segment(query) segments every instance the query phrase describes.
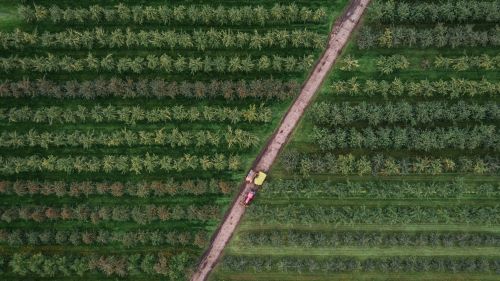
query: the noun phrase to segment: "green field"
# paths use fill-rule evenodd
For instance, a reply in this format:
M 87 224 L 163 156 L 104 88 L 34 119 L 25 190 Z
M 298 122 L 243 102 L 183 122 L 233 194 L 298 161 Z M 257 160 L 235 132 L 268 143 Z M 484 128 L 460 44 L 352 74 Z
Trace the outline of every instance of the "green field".
M 0 280 L 184 280 L 188 278 L 232 199 L 239 189 L 239 183 L 293 99 L 300 91 L 301 84 L 324 48 L 333 21 L 347 0 L 284 1 L 164 1 L 44 1 L 0 1 Z
M 500 184 L 499 176 L 500 152 L 500 80 L 499 1 L 405 1 L 373 0 L 361 24 L 282 154 L 279 162 L 270 173 L 270 178 L 247 213 L 211 280 L 498 280 L 500 271 Z

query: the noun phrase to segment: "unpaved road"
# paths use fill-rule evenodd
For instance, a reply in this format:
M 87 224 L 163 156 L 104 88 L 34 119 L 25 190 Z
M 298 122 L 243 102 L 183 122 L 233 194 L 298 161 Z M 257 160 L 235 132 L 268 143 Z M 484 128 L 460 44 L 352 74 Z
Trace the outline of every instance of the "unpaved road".
M 285 143 L 298 123 L 306 108 L 321 85 L 360 19 L 366 7 L 371 0 L 352 0 L 349 6 L 344 13 L 337 21 L 332 30 L 327 48 L 303 87 L 300 94 L 285 116 L 281 123 L 279 128 L 273 136 L 254 166 L 254 170 L 261 171 L 268 171 L 276 159 L 278 154 Z M 224 220 L 212 240 L 209 248 L 203 257 L 196 271 L 192 276 L 191 281 L 205 281 L 216 264 L 226 245 L 230 239 L 245 211 L 245 207 L 238 203 L 244 199 L 244 196 L 253 188 L 253 184 L 245 184 L 241 189 L 239 194 L 226 214 Z

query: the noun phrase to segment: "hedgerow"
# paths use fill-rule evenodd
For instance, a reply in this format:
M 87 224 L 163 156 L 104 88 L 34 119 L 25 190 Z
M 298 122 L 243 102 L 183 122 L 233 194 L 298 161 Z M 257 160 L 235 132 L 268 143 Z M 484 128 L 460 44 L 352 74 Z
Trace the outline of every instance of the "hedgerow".
M 304 29 L 286 30 L 271 29 L 264 32 L 248 32 L 234 31 L 230 29 L 224 30 L 194 30 L 190 32 L 172 30 L 168 31 L 150 30 L 134 31 L 129 28 L 124 30 L 119 28 L 112 31 L 107 31 L 101 27 L 89 30 L 77 30 L 69 29 L 59 32 L 49 33 L 51 32 L 38 33 L 37 31 L 27 32 L 17 29 L 12 32 L 0 32 L 0 45 L 5 49 L 44 48 L 57 49 L 86 49 L 91 50 L 101 48 L 106 49 L 125 48 L 170 49 L 174 50 L 187 49 L 194 49 L 200 51 L 205 51 L 209 49 L 251 49 L 258 50 L 270 48 L 285 48 L 318 49 L 323 47 L 326 39 L 324 35 Z
M 28 122 L 54 124 L 54 123 L 63 124 L 100 123 L 118 122 L 133 125 L 139 122 L 155 123 L 176 121 L 193 122 L 207 121 L 210 122 L 225 122 L 234 124 L 239 122 L 258 123 L 258 122 L 267 123 L 271 122 L 272 116 L 271 108 L 265 107 L 262 103 L 259 108 L 255 105 L 251 105 L 247 108 L 209 106 L 195 107 L 176 106 L 168 107 L 145 108 L 138 106 L 114 106 L 110 104 L 107 106 L 102 106 L 97 104 L 92 107 L 87 107 L 79 105 L 75 108 L 55 106 L 44 106 L 36 108 L 25 106 L 17 108 L 0 108 L 0 121 L 4 120 L 10 123 Z
M 309 206 L 298 203 L 291 205 L 269 205 L 261 204 L 253 206 L 247 219 L 252 222 L 259 221 L 261 217 L 265 217 L 265 223 L 296 224 L 306 224 L 311 223 L 345 225 L 358 224 L 389 224 L 393 225 L 398 224 L 419 224 L 423 223 L 440 224 L 453 224 L 458 223 L 494 225 L 500 223 L 500 205 L 486 206 L 463 205 L 455 206 L 423 206 L 419 205 L 415 206 L 396 205 L 374 206 L 361 205 L 353 206 L 327 206 L 317 205 Z
M 441 48 L 447 47 L 456 48 L 461 47 L 494 46 L 500 46 L 500 25 L 484 30 L 475 29 L 473 25 L 445 26 L 441 24 L 437 24 L 433 29 L 402 26 L 393 26 L 382 29 L 374 29 L 368 26 L 364 26 L 357 35 L 357 45 L 359 49 L 384 48 L 426 48 L 430 47 Z
M 143 174 L 159 172 L 176 172 L 202 170 L 219 171 L 227 170 L 232 171 L 239 170 L 241 165 L 241 159 L 239 155 L 233 155 L 227 156 L 222 154 L 208 155 L 195 155 L 185 154 L 180 157 L 174 157 L 147 153 L 143 155 L 134 156 L 128 155 L 103 155 L 102 157 L 88 156 L 59 156 L 50 155 L 46 156 L 32 155 L 25 157 L 6 157 L 0 156 L 0 173 L 4 175 L 12 175 L 22 173 L 41 171 L 46 172 L 63 172 L 68 174 L 83 173 L 96 173 L 103 172 L 107 174 L 112 173 L 128 173 Z
M 307 180 L 275 180 L 265 184 L 265 191 L 258 195 L 265 198 L 284 197 L 282 196 L 311 198 L 318 197 L 326 197 L 338 199 L 347 198 L 401 199 L 409 199 L 417 198 L 421 199 L 442 198 L 473 198 L 477 197 L 486 198 L 495 198 L 500 196 L 500 183 L 486 183 L 470 184 L 465 182 L 463 178 L 456 178 L 455 180 L 442 182 L 437 181 L 427 182 L 419 181 L 415 182 L 405 181 L 365 181 L 361 182 L 353 181 L 339 182 Z
M 164 128 L 155 130 L 143 131 L 129 130 L 125 128 L 108 132 L 97 132 L 93 130 L 81 131 L 64 131 L 60 132 L 46 131 L 39 131 L 32 129 L 25 133 L 15 131 L 3 132 L 0 135 L 0 147 L 9 148 L 34 147 L 39 147 L 47 149 L 50 147 L 82 147 L 86 150 L 96 146 L 106 147 L 133 146 L 152 146 L 150 145 L 177 147 L 201 147 L 208 146 L 242 150 L 257 146 L 259 139 L 256 135 L 250 132 L 239 129 L 233 129 L 229 127 L 224 131 L 211 131 L 207 130 L 191 131 L 182 131 L 176 128 L 171 130 Z
M 358 259 L 353 257 L 329 257 L 325 258 L 297 257 L 246 256 L 242 256 L 226 255 L 221 265 L 223 271 L 240 272 L 275 272 L 299 274 L 306 272 L 314 273 L 323 272 L 371 272 L 375 271 L 382 272 L 450 272 L 454 273 L 461 272 L 468 272 L 473 273 L 477 272 L 496 273 L 500 272 L 500 263 L 498 259 L 485 257 L 437 257 L 415 256 L 401 256 L 383 257 Z
M 276 4 L 271 8 L 265 8 L 261 6 L 243 6 L 237 7 L 201 5 L 151 6 L 134 5 L 130 6 L 121 3 L 113 7 L 94 5 L 84 8 L 71 7 L 65 8 L 55 5 L 48 7 L 40 5 L 20 5 L 19 14 L 23 21 L 30 22 L 50 21 L 55 24 L 62 23 L 83 24 L 104 22 L 121 24 L 126 23 L 132 23 L 137 25 L 151 23 L 168 25 L 175 24 L 198 25 L 202 24 L 207 25 L 270 25 L 300 23 L 322 23 L 326 18 L 326 8 L 311 9 L 307 7 L 300 7 L 295 4 L 286 5 Z
M 44 205 L 25 205 L 9 207 L 6 206 L 0 207 L 0 220 L 7 223 L 19 221 L 42 223 L 52 221 L 76 221 L 95 224 L 106 222 L 132 222 L 143 225 L 171 220 L 191 220 L 206 221 L 218 219 L 221 210 L 219 206 L 215 205 L 189 205 L 185 206 L 177 205 L 171 206 L 149 205 L 131 206 L 127 205 L 121 206 L 106 206 L 98 207 L 85 204 L 76 204 L 73 206 L 53 207 Z
M 17 230 L 0 230 L 0 243 L 5 243 L 10 246 L 30 245 L 31 246 L 50 245 L 83 246 L 108 246 L 117 243 L 121 244 L 128 248 L 140 246 L 156 246 L 165 245 L 188 246 L 193 245 L 200 248 L 206 247 L 208 233 L 204 231 L 186 232 L 156 230 L 122 231 L 96 230 L 46 230 L 40 231 L 15 229 Z
M 68 196 L 77 198 L 95 195 L 110 195 L 114 197 L 119 197 L 128 196 L 144 198 L 159 197 L 180 195 L 223 194 L 230 194 L 237 189 L 237 185 L 233 182 L 213 179 L 209 180 L 187 180 L 179 182 L 172 179 L 148 182 L 144 181 L 138 182 L 98 182 L 86 181 L 82 182 L 74 181 L 69 182 L 59 181 L 44 181 L 22 180 L 10 181 L 0 180 L 0 194 L 9 195 L 25 196 L 42 195 L 47 196 L 54 195 L 58 197 Z
M 427 98 L 431 97 L 450 98 L 454 99 L 468 97 L 494 97 L 500 94 L 500 82 L 490 81 L 483 79 L 478 81 L 474 80 L 469 80 L 461 78 L 451 78 L 451 80 L 443 80 L 431 81 L 427 80 L 413 81 L 406 81 L 396 78 L 392 81 L 380 80 L 367 80 L 359 82 L 357 77 L 354 77 L 346 81 L 336 81 L 332 83 L 331 88 L 334 94 L 338 95 L 359 96 L 375 96 L 387 98 L 390 97 L 401 97 L 405 96 L 412 97 L 422 97 Z
M 266 54 L 254 59 L 251 55 L 244 57 L 236 55 L 211 57 L 209 56 L 199 57 L 179 55 L 175 58 L 165 54 L 159 55 L 113 57 L 113 54 L 97 57 L 90 52 L 85 58 L 72 57 L 67 55 L 59 56 L 49 53 L 45 56 L 25 57 L 12 56 L 0 58 L 0 69 L 6 73 L 17 71 L 29 73 L 33 72 L 38 73 L 76 73 L 85 71 L 98 73 L 103 72 L 133 73 L 138 74 L 149 72 L 180 73 L 189 73 L 193 75 L 199 73 L 247 73 L 257 71 L 292 72 L 301 72 L 307 70 L 314 62 L 314 57 L 306 54 L 302 57 L 274 55 L 270 58 Z
M 323 150 L 352 149 L 379 150 L 377 149 L 390 150 L 394 149 L 401 150 L 406 150 L 425 151 L 449 149 L 466 150 L 483 149 L 493 151 L 500 151 L 500 135 L 495 125 L 480 125 L 472 127 L 440 127 L 429 129 L 418 129 L 410 127 L 386 127 L 355 129 L 357 128 L 343 128 L 329 129 L 314 127 L 312 134 L 312 141 Z
M 110 79 L 101 78 L 94 80 L 79 81 L 75 80 L 63 81 L 53 81 L 42 78 L 35 81 L 26 80 L 14 81 L 7 80 L 0 83 L 0 97 L 13 97 L 18 98 L 31 97 L 74 98 L 92 99 L 104 97 L 133 98 L 169 98 L 173 99 L 180 98 L 214 99 L 219 98 L 230 100 L 242 100 L 246 98 L 273 99 L 283 100 L 297 95 L 300 91 L 300 84 L 295 81 L 284 81 L 273 79 L 266 79 L 230 81 L 213 80 L 209 82 L 198 81 L 194 82 L 182 81 L 184 82 L 168 81 L 160 78 L 150 79 L 124 79 L 115 77 Z
M 420 124 L 424 124 L 431 125 L 437 122 L 483 122 L 500 120 L 500 105 L 497 103 L 483 103 L 459 101 L 455 103 L 444 101 L 421 101 L 417 103 L 412 103 L 404 101 L 397 102 L 369 103 L 363 101 L 359 103 L 350 102 L 334 103 L 323 102 L 315 103 L 310 110 L 309 113 L 313 123 L 318 125 L 331 127 L 346 126 L 355 123 L 364 123 L 373 126 L 378 126 L 384 124 L 403 124 L 413 126 Z
M 306 177 L 312 174 L 320 174 L 324 173 L 344 175 L 351 175 L 356 174 L 361 176 L 368 175 L 376 175 L 389 176 L 415 174 L 432 175 L 438 175 L 446 173 L 469 173 L 477 175 L 497 174 L 500 170 L 500 159 L 494 156 L 476 157 L 461 156 L 457 159 L 433 157 L 422 156 L 398 158 L 378 154 L 371 156 L 355 156 L 352 154 L 343 154 L 337 155 L 332 153 L 312 154 L 300 153 L 296 151 L 291 151 L 283 155 L 281 162 L 283 168 L 287 171 L 297 172 Z
M 394 231 L 382 232 L 376 231 L 372 232 L 364 231 L 336 231 L 332 232 L 289 230 L 275 230 L 273 231 L 261 231 L 243 232 L 238 235 L 238 242 L 242 245 L 268 246 L 277 247 L 354 247 L 482 247 L 496 247 L 500 246 L 500 236 L 494 233 L 454 232 L 438 232 L 434 231 L 426 232 L 402 232 Z

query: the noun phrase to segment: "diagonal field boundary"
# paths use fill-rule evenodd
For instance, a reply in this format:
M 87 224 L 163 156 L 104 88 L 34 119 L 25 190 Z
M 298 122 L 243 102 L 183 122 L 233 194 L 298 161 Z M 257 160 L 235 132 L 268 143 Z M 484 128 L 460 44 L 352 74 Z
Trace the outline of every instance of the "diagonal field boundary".
M 255 162 L 253 169 L 257 171 L 268 171 L 276 159 L 280 151 L 291 135 L 311 101 L 315 94 L 320 88 L 323 82 L 341 51 L 343 49 L 365 10 L 371 0 L 351 0 L 349 6 L 342 15 L 336 22 L 332 29 L 327 47 L 325 51 L 313 70 L 302 88 L 300 95 L 298 96 L 286 114 L 279 127 Z M 243 184 L 239 194 L 226 214 L 222 223 L 216 232 L 207 251 L 202 258 L 195 273 L 191 276 L 191 281 L 203 281 L 207 280 L 208 276 L 213 269 L 241 219 L 245 211 L 245 207 L 239 204 L 245 196 L 254 186 L 254 184 Z

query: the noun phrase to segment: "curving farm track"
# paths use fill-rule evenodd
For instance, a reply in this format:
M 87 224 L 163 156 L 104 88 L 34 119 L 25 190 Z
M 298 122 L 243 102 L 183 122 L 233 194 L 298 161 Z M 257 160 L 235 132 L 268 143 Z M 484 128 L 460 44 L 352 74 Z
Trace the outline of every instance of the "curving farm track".
M 259 171 L 268 171 L 276 159 L 278 154 L 288 139 L 300 120 L 305 110 L 320 87 L 341 51 L 346 44 L 365 10 L 371 0 L 352 0 L 348 7 L 343 14 L 335 24 L 330 35 L 329 42 L 325 51 L 302 88 L 301 92 L 281 122 L 279 127 L 255 162 L 253 169 Z M 200 262 L 196 271 L 191 278 L 191 281 L 203 281 L 207 279 L 209 274 L 215 266 L 223 251 L 230 239 L 245 211 L 245 207 L 239 204 L 250 189 L 254 187 L 253 184 L 243 184 L 239 194 L 226 214 L 223 222 L 215 234 L 207 251 Z

